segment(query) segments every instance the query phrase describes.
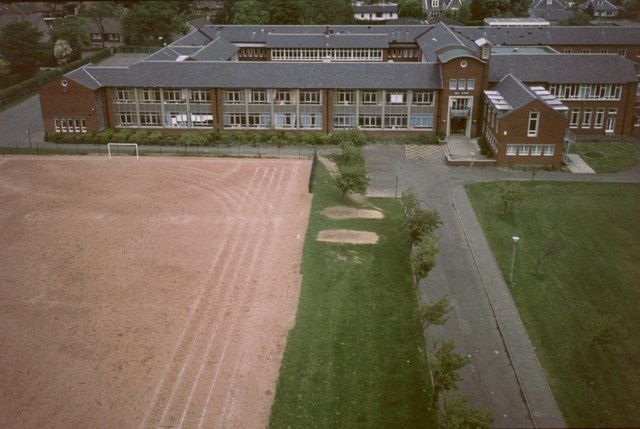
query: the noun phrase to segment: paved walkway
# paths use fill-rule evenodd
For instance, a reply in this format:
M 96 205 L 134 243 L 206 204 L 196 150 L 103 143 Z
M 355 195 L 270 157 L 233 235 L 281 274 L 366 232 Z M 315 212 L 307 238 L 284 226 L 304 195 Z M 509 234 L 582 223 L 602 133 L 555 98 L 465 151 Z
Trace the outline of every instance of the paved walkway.
M 567 167 L 572 173 L 585 174 L 593 174 L 596 172 L 577 154 L 567 154 Z
M 462 186 L 467 183 L 497 180 L 531 180 L 531 173 L 506 169 L 488 168 L 449 167 L 440 159 L 411 160 L 405 157 L 402 148 L 373 144 L 363 149 L 372 183 L 369 188 L 369 195 L 393 197 L 396 193 L 396 177 L 399 184 L 397 193 L 412 186 L 425 208 L 438 210 L 446 223 L 440 228 L 440 250 L 435 267 L 426 279 L 421 280 L 419 287 L 421 300 L 435 300 L 446 294 L 450 295 L 454 307 L 452 319 L 442 327 L 429 328 L 426 337 L 440 336 L 455 339 L 458 353 L 472 356 L 472 363 L 462 370 L 463 381 L 459 383 L 460 389 L 471 398 L 473 404 L 489 408 L 495 413 L 495 427 L 555 427 L 565 425 L 513 301 L 464 192 Z M 640 164 L 623 172 L 614 174 L 573 174 L 565 172 L 540 172 L 535 175 L 534 180 L 601 181 L 640 182 Z

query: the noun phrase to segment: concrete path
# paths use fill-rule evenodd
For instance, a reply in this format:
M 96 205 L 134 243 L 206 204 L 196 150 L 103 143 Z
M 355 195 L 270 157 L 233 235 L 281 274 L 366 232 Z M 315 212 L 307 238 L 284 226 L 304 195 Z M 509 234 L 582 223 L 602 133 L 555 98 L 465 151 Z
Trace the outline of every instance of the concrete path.
M 577 154 L 567 154 L 567 167 L 572 173 L 583 174 L 595 174 L 595 171 Z

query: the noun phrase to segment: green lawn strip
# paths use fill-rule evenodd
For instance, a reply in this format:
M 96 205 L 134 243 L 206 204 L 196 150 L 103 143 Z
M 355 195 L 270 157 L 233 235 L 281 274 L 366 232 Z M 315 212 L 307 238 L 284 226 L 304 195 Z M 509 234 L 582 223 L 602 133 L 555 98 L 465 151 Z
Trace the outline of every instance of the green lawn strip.
M 416 294 L 412 281 L 407 236 L 402 226 L 402 215 L 400 202 L 388 199 L 370 199 L 372 204 L 384 211 L 385 219 L 330 220 L 319 213 L 326 207 L 337 205 L 354 205 L 342 199 L 334 181 L 320 163 L 316 172 L 312 210 L 304 248 L 302 268 L 303 279 L 296 324 L 289 335 L 280 373 L 270 424 L 271 428 L 381 427 L 436 427 L 436 415 L 428 410 L 431 399 L 431 388 Z M 343 245 L 317 242 L 315 238 L 320 230 L 334 228 L 363 230 L 377 232 L 380 237 L 377 245 Z
M 609 141 L 580 141 L 571 146 L 571 152 L 577 154 L 594 169 L 597 173 L 611 173 L 623 170 L 637 163 L 640 159 L 640 154 L 636 146 L 632 142 L 624 141 L 619 141 L 615 142 Z
M 466 189 L 502 272 L 506 279 L 510 267 L 513 235 L 520 236 L 512 294 L 558 402 L 569 425 L 575 427 L 620 426 L 640 426 L 640 313 L 637 306 L 640 301 L 640 265 L 637 258 L 640 253 L 640 184 L 556 182 L 527 182 L 520 184 L 527 190 L 527 197 L 503 215 L 500 194 L 503 182 L 469 184 Z M 596 316 L 616 321 L 625 339 L 619 345 L 590 347 L 594 334 L 593 321 Z M 538 250 L 554 239 L 562 244 L 562 250 L 543 261 L 539 275 L 535 271 Z

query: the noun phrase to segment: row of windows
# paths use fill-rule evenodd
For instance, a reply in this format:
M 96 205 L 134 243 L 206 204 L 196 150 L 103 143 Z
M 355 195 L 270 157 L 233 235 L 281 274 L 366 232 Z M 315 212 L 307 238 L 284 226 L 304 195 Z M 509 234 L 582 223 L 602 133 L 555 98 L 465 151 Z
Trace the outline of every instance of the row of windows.
M 494 153 L 498 154 L 498 143 L 494 135 L 490 132 L 488 128 L 486 128 L 485 131 L 485 138 L 487 142 L 492 148 L 494 152 Z
M 382 61 L 383 57 L 383 50 L 370 48 L 277 48 L 271 50 L 271 59 L 274 61 L 322 61 L 326 59 L 333 61 Z
M 625 49 L 619 49 L 617 52 L 618 55 L 623 56 L 623 57 L 627 55 L 627 50 Z M 582 48 L 581 53 L 585 54 L 589 54 L 593 51 L 589 48 Z M 597 53 L 604 54 L 608 54 L 610 50 L 606 49 L 600 49 Z M 563 52 L 563 53 L 568 54 L 570 54 L 574 51 L 570 48 L 565 48 Z M 615 52 L 610 52 L 613 53 Z
M 388 54 L 390 59 L 402 59 L 415 58 L 419 57 L 420 50 L 416 48 L 390 48 Z
M 317 91 L 299 91 L 299 104 L 304 105 L 321 105 L 321 91 Z M 269 99 L 267 90 L 250 90 L 248 93 L 248 104 L 269 104 Z M 244 104 L 246 96 L 244 91 L 235 90 L 237 91 L 224 91 L 224 104 Z M 277 104 L 295 104 L 294 92 L 289 90 L 276 90 L 273 101 Z
M 86 121 L 83 119 L 54 119 L 54 126 L 55 132 L 72 133 L 86 133 L 87 131 Z
M 595 110 L 595 116 L 593 109 L 585 109 L 581 111 L 580 109 L 573 109 L 570 114 L 570 122 L 569 127 L 572 129 L 582 128 L 583 129 L 588 129 L 592 128 L 597 129 L 601 129 L 605 127 L 606 132 L 613 132 L 615 129 L 615 124 L 617 112 L 617 108 L 611 108 L 607 110 L 607 118 L 605 123 L 605 108 L 600 108 Z
M 433 129 L 433 114 L 425 115 L 412 115 L 409 117 L 406 115 L 385 115 L 383 120 L 382 115 L 334 115 L 333 126 L 338 129 L 343 128 L 359 127 L 363 129 L 421 129 L 426 130 Z
M 474 90 L 475 88 L 475 79 L 451 79 L 449 82 L 449 89 L 452 90 Z
M 506 150 L 506 155 L 509 156 L 553 156 L 555 153 L 555 146 L 551 145 L 507 145 Z
M 620 85 L 604 84 L 549 84 L 549 92 L 561 100 L 619 100 L 621 96 L 622 86 Z
M 431 91 L 413 91 L 411 105 L 428 106 L 434 106 L 435 93 Z M 335 92 L 334 105 L 354 105 L 357 98 L 357 91 L 339 91 Z M 365 105 L 380 105 L 382 98 L 382 91 L 360 91 L 360 96 L 359 103 Z M 386 104 L 399 105 L 406 105 L 408 102 L 408 91 L 386 91 Z
M 270 113 L 225 113 L 223 116 L 224 128 L 248 128 L 267 129 L 273 126 L 277 129 L 290 129 L 294 128 L 307 129 L 322 129 L 322 114 L 318 113 L 301 113 L 299 117 L 294 113 L 275 113 L 273 119 Z
M 238 52 L 238 57 L 243 58 L 248 58 L 265 57 L 265 49 L 263 48 L 241 48 Z
M 196 127 L 213 127 L 213 115 L 207 114 L 190 113 L 182 112 L 165 112 L 163 121 L 162 113 L 156 112 L 144 112 L 142 111 L 138 114 L 131 112 L 121 112 L 116 114 L 116 121 L 118 126 L 123 127 L 177 127 L 181 128 Z
M 136 94 L 136 89 L 126 89 L 116 88 L 113 93 L 114 102 L 119 103 L 136 103 L 136 95 L 138 96 L 138 102 L 145 103 L 157 103 L 161 102 L 168 103 L 186 103 L 187 99 L 191 103 L 211 103 L 210 91 L 205 89 L 146 89 L 138 90 Z

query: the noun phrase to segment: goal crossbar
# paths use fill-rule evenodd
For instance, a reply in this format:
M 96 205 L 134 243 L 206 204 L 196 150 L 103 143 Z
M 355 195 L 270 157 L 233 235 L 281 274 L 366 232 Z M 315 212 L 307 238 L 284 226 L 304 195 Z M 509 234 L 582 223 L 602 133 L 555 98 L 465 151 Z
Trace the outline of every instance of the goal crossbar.
M 138 144 L 136 143 L 109 143 L 107 144 L 108 150 L 108 156 L 110 160 L 111 158 L 111 146 L 135 146 L 136 158 L 139 159 Z

